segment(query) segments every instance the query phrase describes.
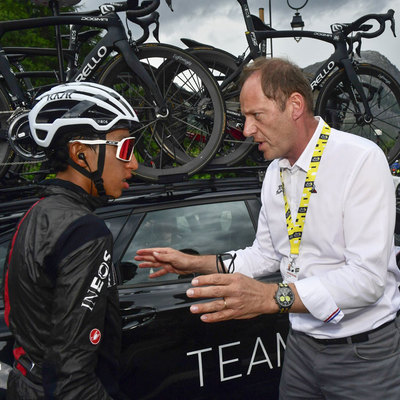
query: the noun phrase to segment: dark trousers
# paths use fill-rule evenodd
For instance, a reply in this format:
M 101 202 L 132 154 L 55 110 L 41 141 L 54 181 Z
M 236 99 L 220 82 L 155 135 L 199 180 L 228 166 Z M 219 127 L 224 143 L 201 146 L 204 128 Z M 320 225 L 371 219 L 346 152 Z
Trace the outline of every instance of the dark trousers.
M 280 400 L 361 400 L 384 400 L 400 400 L 400 316 L 395 321 L 387 326 L 369 335 L 369 339 L 365 342 L 352 344 L 321 344 L 305 334 L 291 331 L 288 337 L 280 386 Z

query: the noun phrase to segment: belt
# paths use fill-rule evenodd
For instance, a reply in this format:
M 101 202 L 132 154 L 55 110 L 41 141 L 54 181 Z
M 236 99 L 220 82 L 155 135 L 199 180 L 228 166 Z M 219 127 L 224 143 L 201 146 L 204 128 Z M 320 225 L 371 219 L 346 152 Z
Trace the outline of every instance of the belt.
M 354 335 L 348 337 L 328 339 L 320 339 L 308 336 L 318 343 L 325 345 L 352 344 L 365 342 L 369 340 L 369 335 L 382 329 L 394 323 L 395 319 L 388 321 L 376 328 L 369 331 Z M 398 317 L 400 314 L 400 309 L 397 313 Z

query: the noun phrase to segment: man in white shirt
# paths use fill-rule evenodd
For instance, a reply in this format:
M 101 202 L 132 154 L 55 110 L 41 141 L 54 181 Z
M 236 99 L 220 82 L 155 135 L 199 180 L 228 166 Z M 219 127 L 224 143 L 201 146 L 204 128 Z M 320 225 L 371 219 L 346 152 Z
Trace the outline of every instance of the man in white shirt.
M 226 265 L 216 263 L 216 255 L 198 256 L 185 255 L 173 249 L 159 248 L 139 250 L 135 260 L 142 261 L 141 267 L 162 267 L 150 276 L 156 277 L 171 272 L 182 274 L 196 271 L 204 274 L 195 278 L 187 294 L 191 298 L 214 298 L 210 302 L 192 305 L 191 313 L 200 314 L 203 322 L 216 322 L 231 319 L 251 318 L 264 313 L 290 312 L 291 329 L 288 338 L 280 389 L 280 399 L 336 399 L 359 398 L 375 400 L 378 395 L 386 399 L 399 399 L 400 384 L 400 318 L 395 319 L 400 306 L 400 274 L 396 265 L 393 236 L 395 220 L 395 199 L 393 183 L 385 155 L 374 143 L 354 135 L 331 129 L 321 118 L 313 116 L 311 87 L 299 68 L 287 61 L 279 59 L 258 59 L 242 73 L 241 110 L 246 118 L 244 136 L 252 136 L 267 160 L 274 160 L 267 169 L 262 191 L 262 204 L 256 238 L 252 246 L 236 252 L 235 274 L 215 273 L 226 269 Z M 279 271 L 284 279 L 281 284 L 264 284 L 252 278 Z

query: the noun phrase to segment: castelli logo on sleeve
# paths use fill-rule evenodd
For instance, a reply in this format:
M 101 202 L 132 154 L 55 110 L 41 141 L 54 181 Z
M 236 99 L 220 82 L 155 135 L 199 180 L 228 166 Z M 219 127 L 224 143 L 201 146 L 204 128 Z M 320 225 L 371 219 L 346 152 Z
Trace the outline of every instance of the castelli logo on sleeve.
M 97 345 L 100 341 L 101 337 L 101 332 L 97 329 L 92 329 L 89 336 L 90 340 L 90 341 L 93 345 Z

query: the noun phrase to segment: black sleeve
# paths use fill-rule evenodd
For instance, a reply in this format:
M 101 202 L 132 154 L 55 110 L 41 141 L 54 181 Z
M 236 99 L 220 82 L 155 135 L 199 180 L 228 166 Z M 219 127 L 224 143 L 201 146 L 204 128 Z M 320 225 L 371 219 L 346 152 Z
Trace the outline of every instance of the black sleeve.
M 120 342 L 120 325 L 118 325 L 119 311 L 114 268 L 112 261 L 112 236 L 104 222 L 94 215 L 89 215 L 76 220 L 59 239 L 52 257 L 46 261 L 46 271 L 54 281 L 54 296 L 51 327 L 43 370 L 43 378 L 46 394 L 65 399 L 110 399 L 107 388 L 113 392 L 118 385 L 116 374 Z M 113 373 L 107 376 L 104 385 L 95 371 L 99 366 L 102 371 L 114 369 Z M 103 343 L 108 343 L 109 351 L 106 361 L 103 355 Z

